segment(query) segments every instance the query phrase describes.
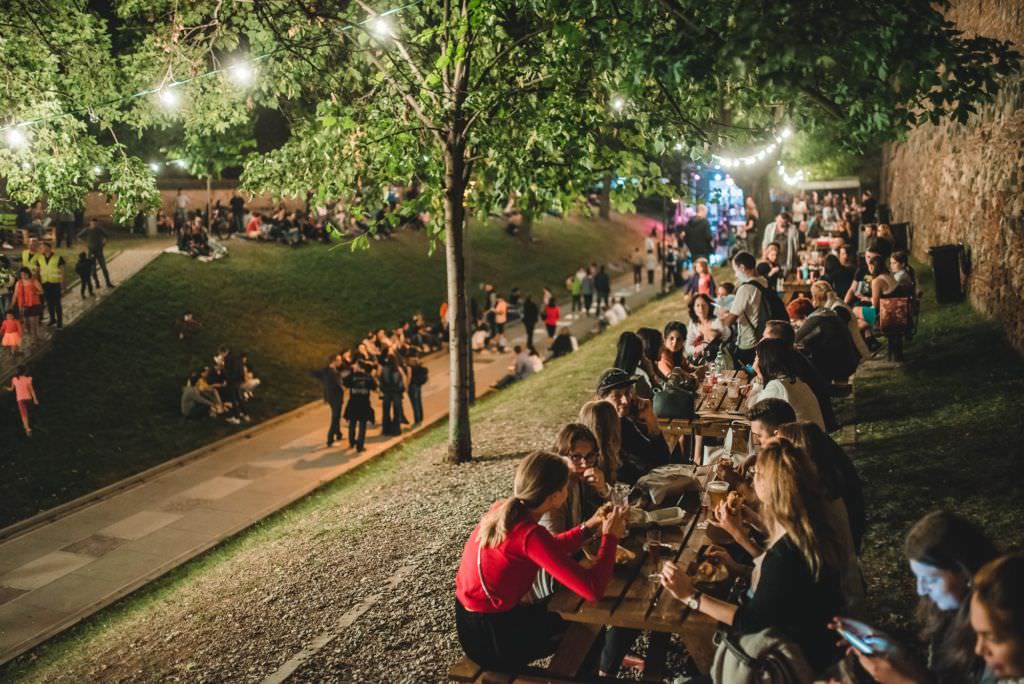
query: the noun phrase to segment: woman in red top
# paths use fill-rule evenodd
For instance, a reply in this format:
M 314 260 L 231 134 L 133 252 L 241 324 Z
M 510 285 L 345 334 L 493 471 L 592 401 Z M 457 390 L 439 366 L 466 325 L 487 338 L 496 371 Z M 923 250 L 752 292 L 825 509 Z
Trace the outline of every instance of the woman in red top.
M 560 309 L 553 297 L 546 303 L 544 310 L 544 319 L 549 339 L 553 338 L 557 331 L 557 326 L 560 316 Z
M 42 286 L 38 279 L 29 268 L 22 268 L 19 273 L 19 278 L 14 287 L 12 306 L 18 307 L 25 325 L 25 333 L 29 340 L 35 340 L 39 333 L 39 323 L 42 312 Z
M 581 525 L 554 536 L 537 522 L 544 514 L 562 508 L 568 495 L 569 467 L 565 459 L 550 452 L 533 452 L 517 465 L 513 497 L 495 503 L 474 530 L 465 546 L 456 579 L 456 622 L 459 639 L 465 653 L 482 667 L 515 672 L 534 660 L 553 654 L 564 629 L 564 622 L 543 603 L 522 604 L 521 600 L 528 594 L 539 569 L 543 568 L 558 582 L 591 602 L 601 599 L 612 574 L 617 544 L 625 529 L 625 508 L 617 508 L 603 517 L 595 515 Z M 599 528 L 603 532 L 597 559 L 592 568 L 586 570 L 570 556 Z

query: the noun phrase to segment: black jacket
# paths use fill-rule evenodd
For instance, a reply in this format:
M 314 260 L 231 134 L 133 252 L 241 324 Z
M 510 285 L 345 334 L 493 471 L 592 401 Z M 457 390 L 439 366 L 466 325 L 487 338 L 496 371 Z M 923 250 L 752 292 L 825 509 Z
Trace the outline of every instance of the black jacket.
M 712 251 L 710 226 L 706 218 L 694 217 L 685 225 L 684 230 L 685 234 L 684 241 L 691 254 L 695 256 L 708 256 Z
M 341 404 L 344 392 L 341 375 L 338 369 L 328 366 L 323 371 L 321 377 L 324 389 L 324 400 L 330 404 Z
M 670 452 L 664 437 L 660 434 L 652 439 L 632 418 L 620 418 L 621 430 L 621 451 L 622 463 L 617 474 L 618 481 L 634 484 L 641 477 L 656 467 L 666 465 L 670 462 Z
M 796 344 L 804 353 L 825 379 L 831 381 L 839 380 L 844 381 L 856 370 L 859 360 L 859 355 L 846 322 L 835 312 L 826 308 L 815 310 L 797 330 L 795 338 Z
M 530 326 L 535 326 L 539 319 L 539 310 L 537 304 L 531 300 L 523 302 L 522 309 L 522 320 L 525 325 Z

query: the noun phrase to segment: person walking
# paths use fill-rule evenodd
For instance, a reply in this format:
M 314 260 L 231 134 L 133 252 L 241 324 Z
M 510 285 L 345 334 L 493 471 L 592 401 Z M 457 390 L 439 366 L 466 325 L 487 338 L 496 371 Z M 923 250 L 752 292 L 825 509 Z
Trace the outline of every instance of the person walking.
M 89 258 L 87 252 L 79 252 L 79 257 L 74 269 L 79 277 L 80 291 L 80 297 L 84 299 L 88 290 L 89 296 L 95 296 L 93 284 L 93 278 L 95 275 L 95 261 Z
M 34 389 L 32 379 L 24 365 L 20 365 L 11 379 L 8 390 L 15 392 L 15 397 L 25 433 L 28 438 L 32 436 L 28 409 L 30 402 L 38 406 L 39 401 Z
M 236 189 L 230 198 L 229 203 L 231 210 L 231 214 L 232 224 L 230 233 L 241 233 L 244 227 L 243 220 L 245 206 L 245 202 Z
M 12 301 L 12 306 L 17 308 L 24 321 L 25 332 L 30 344 L 38 338 L 40 318 L 42 311 L 42 287 L 36 275 L 27 267 L 23 267 L 19 273 L 19 278 L 15 285 Z
M 549 339 L 554 338 L 556 333 L 560 315 L 560 309 L 556 301 L 552 298 L 545 307 L 544 312 L 544 317 L 547 334 Z
M 595 289 L 594 284 L 594 277 L 593 273 L 590 269 L 586 269 L 585 274 L 581 282 L 580 292 L 583 299 L 583 307 L 584 311 L 587 316 L 591 316 L 591 307 L 593 303 Z
M 581 299 L 582 283 L 586 274 L 584 268 L 580 266 L 580 269 L 571 277 L 568 286 L 571 296 L 571 310 L 574 314 L 582 308 Z
M 654 285 L 655 272 L 658 262 L 656 253 L 653 249 L 649 249 L 646 254 L 645 259 L 645 268 L 647 272 L 647 279 L 648 285 Z
M 596 315 L 600 317 L 603 310 L 606 310 L 610 304 L 610 295 L 611 287 L 610 278 L 604 265 L 599 267 L 597 274 L 594 277 L 594 287 L 596 295 L 597 304 Z
M 522 307 L 521 319 L 525 328 L 527 347 L 533 347 L 533 339 L 534 329 L 539 319 L 539 310 L 531 295 L 526 295 Z
M 340 369 L 342 359 L 340 354 L 336 354 L 328 359 L 328 363 L 321 376 L 324 388 L 324 400 L 329 405 L 331 413 L 326 442 L 328 449 L 332 446 L 335 440 L 341 441 L 342 437 L 340 426 L 344 391 Z
M 49 318 L 48 325 L 55 326 L 60 330 L 63 326 L 62 293 L 63 286 L 65 262 L 63 258 L 54 251 L 50 243 L 44 242 L 42 255 L 37 259 L 44 296 L 47 307 Z
M 22 327 L 20 322 L 15 316 L 13 311 L 8 310 L 4 315 L 4 319 L 0 324 L 0 346 L 9 351 L 13 360 L 16 354 L 20 353 L 22 338 Z
M 367 372 L 367 367 L 365 361 L 358 361 L 352 373 L 343 380 L 344 387 L 348 390 L 349 394 L 348 402 L 345 408 L 344 417 L 348 422 L 348 443 L 350 448 L 354 447 L 357 452 L 364 452 L 365 436 L 367 422 L 373 420 L 373 411 L 370 400 L 371 393 L 377 389 L 377 384 L 373 377 Z
M 90 219 L 87 227 L 78 234 L 78 238 L 86 242 L 89 256 L 94 265 L 93 274 L 96 287 L 101 287 L 97 270 L 101 270 L 108 288 L 114 287 L 110 277 L 104 253 L 104 248 L 107 241 L 107 235 L 94 219 Z
M 412 408 L 413 414 L 413 427 L 419 426 L 423 421 L 424 416 L 422 398 L 422 388 L 428 382 L 429 376 L 429 370 L 422 362 L 421 358 L 417 355 L 413 355 L 408 359 L 408 363 L 410 371 L 408 389 L 407 391 Z
M 639 291 L 641 289 L 643 278 L 644 258 L 639 247 L 636 247 L 631 258 L 631 263 L 633 271 L 633 278 L 635 291 Z
M 700 258 L 709 258 L 713 250 L 713 240 L 710 225 L 707 219 L 707 206 L 699 203 L 696 215 L 686 225 L 684 231 L 684 242 L 690 253 L 691 258 L 695 261 Z

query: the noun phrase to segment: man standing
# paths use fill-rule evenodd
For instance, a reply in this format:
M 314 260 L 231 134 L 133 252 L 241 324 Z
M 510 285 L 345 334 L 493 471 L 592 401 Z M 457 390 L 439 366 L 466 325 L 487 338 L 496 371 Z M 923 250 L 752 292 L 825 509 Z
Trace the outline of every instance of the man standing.
M 236 189 L 233 193 L 229 203 L 232 213 L 233 227 L 231 232 L 240 234 L 243 230 L 243 222 L 244 208 L 245 202 Z
M 40 243 L 38 239 L 34 237 L 30 237 L 26 248 L 22 250 L 21 257 L 21 266 L 28 269 L 33 272 L 38 272 L 38 260 L 41 255 Z
M 101 269 L 108 288 L 115 287 L 111 281 L 107 265 L 105 260 L 104 249 L 107 238 L 107 234 L 98 225 L 96 219 L 90 219 L 87 227 L 78 234 L 78 238 L 86 242 L 89 254 L 95 265 L 93 275 L 97 287 L 100 287 L 99 276 L 97 270 Z
M 733 267 L 739 285 L 733 302 L 728 312 L 722 315 L 722 322 L 725 327 L 737 324 L 737 349 L 735 353 L 736 360 L 747 367 L 754 362 L 756 344 L 760 341 L 759 325 L 763 330 L 763 323 L 760 319 L 761 300 L 767 290 L 767 281 L 757 274 L 755 257 L 748 252 L 740 251 L 733 258 Z
M 42 253 L 37 260 L 40 276 L 49 315 L 49 326 L 55 326 L 59 329 L 63 328 L 62 301 L 61 302 L 64 275 L 65 260 L 55 252 L 49 242 L 44 242 Z
M 601 265 L 597 273 L 594 278 L 594 286 L 597 302 L 596 316 L 600 317 L 603 311 L 607 309 L 610 305 L 610 293 L 611 287 L 610 278 L 606 270 L 605 266 Z
M 74 212 L 66 210 L 56 213 L 56 244 L 59 248 L 63 242 L 68 248 L 72 248 L 72 238 L 75 220 Z
M 344 379 L 344 385 L 349 391 L 349 397 L 344 416 L 348 422 L 348 443 L 350 447 L 355 447 L 357 452 L 364 451 L 366 424 L 372 417 L 373 411 L 370 400 L 371 392 L 377 389 L 376 381 L 366 370 L 364 362 L 360 361 L 355 367 L 354 372 Z
M 189 197 L 183 193 L 183 189 L 179 188 L 176 194 L 173 214 L 176 233 L 185 225 L 187 218 L 187 210 L 189 203 Z
M 707 219 L 707 206 L 701 203 L 697 208 L 697 214 L 684 227 L 684 241 L 694 262 L 700 258 L 708 258 L 713 251 L 710 225 Z
M 344 391 L 339 368 L 342 362 L 341 354 L 336 354 L 329 358 L 327 366 L 324 370 L 322 377 L 324 388 L 324 400 L 329 406 L 331 412 L 326 444 L 329 449 L 336 439 L 340 441 L 342 437 L 340 426 Z
M 527 347 L 533 347 L 533 337 L 534 329 L 539 319 L 539 310 L 531 295 L 527 295 L 523 301 L 521 319 L 525 329 Z

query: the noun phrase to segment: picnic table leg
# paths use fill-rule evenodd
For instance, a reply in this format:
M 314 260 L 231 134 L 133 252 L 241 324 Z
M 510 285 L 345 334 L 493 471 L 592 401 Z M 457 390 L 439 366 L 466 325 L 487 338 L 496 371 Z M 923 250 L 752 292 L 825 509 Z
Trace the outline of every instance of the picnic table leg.
M 547 669 L 548 673 L 555 676 L 572 678 L 577 676 L 579 670 L 588 656 L 593 645 L 602 630 L 602 625 L 588 623 L 572 622 L 561 641 L 559 647 Z

